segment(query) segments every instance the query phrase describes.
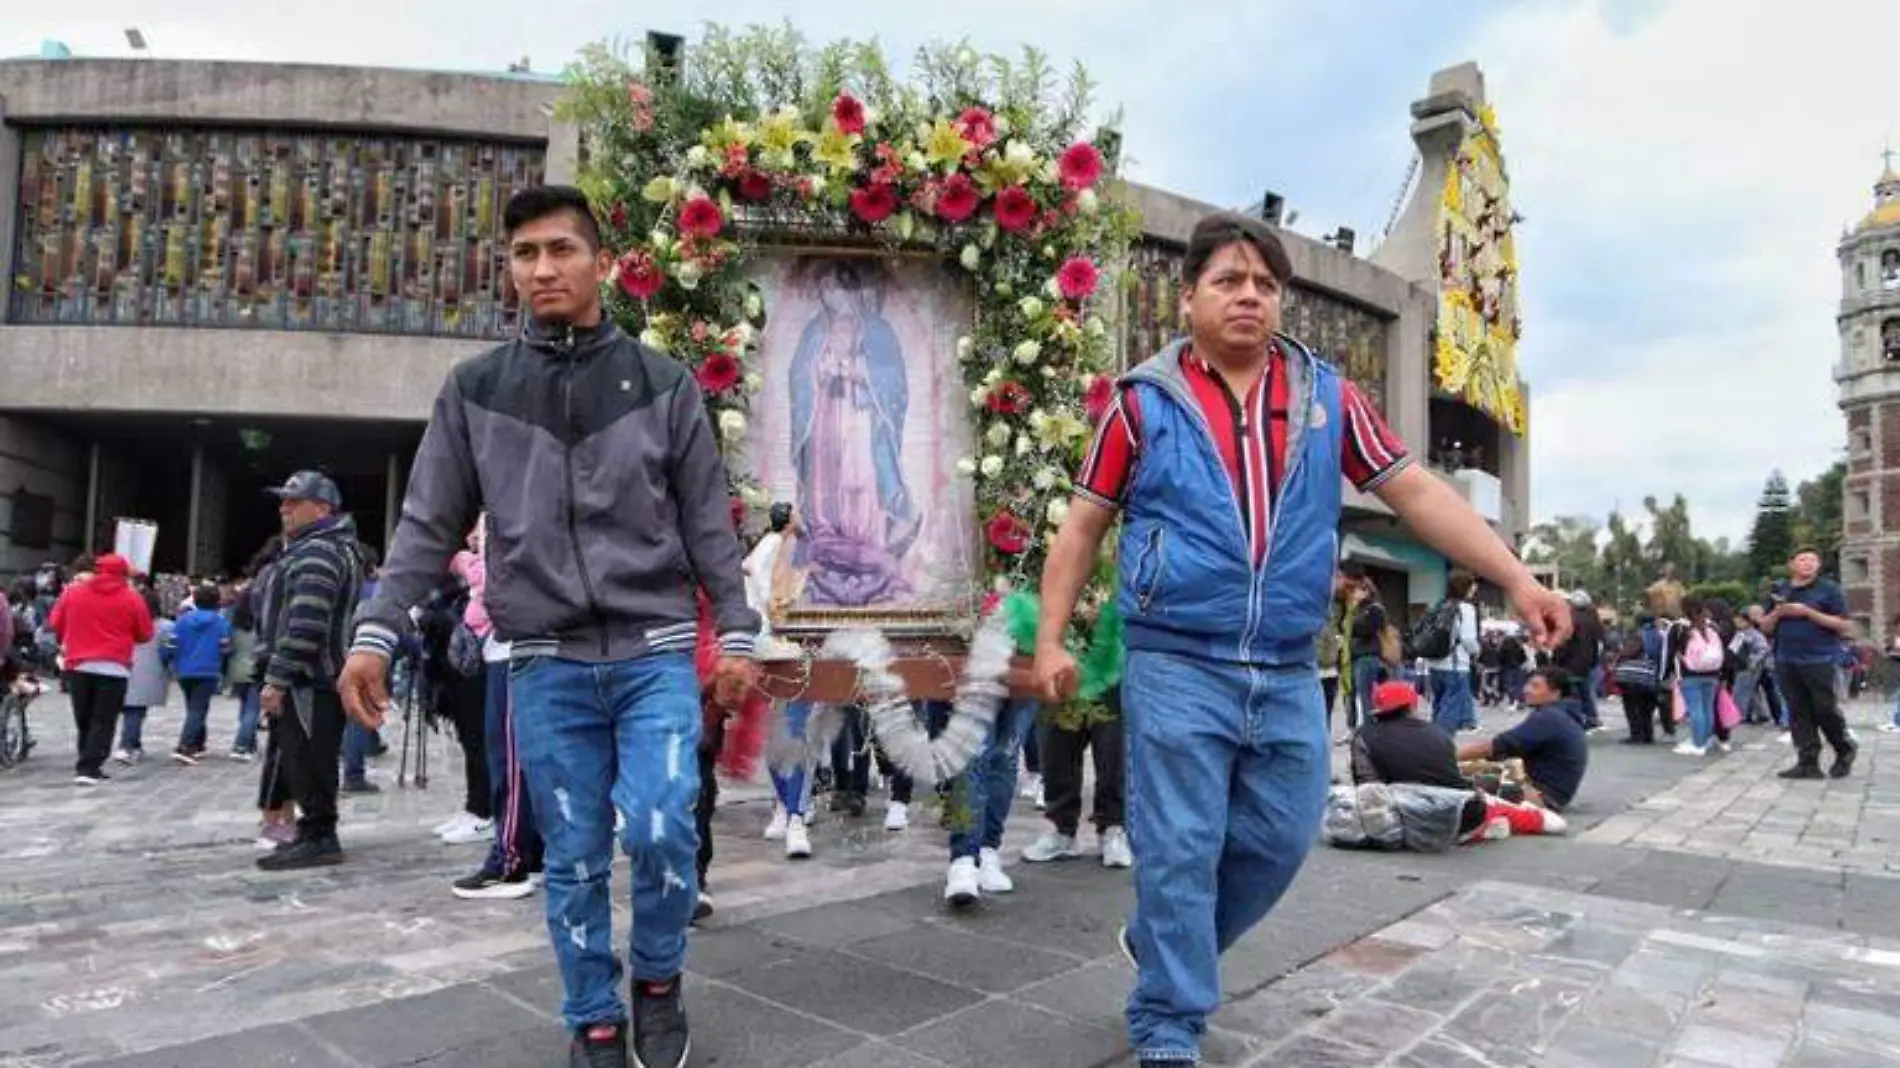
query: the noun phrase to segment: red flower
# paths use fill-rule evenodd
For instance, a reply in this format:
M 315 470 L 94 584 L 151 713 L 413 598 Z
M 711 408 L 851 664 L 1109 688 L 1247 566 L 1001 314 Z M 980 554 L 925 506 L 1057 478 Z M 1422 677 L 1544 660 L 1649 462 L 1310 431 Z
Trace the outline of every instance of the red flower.
M 1019 555 L 1027 549 L 1032 532 L 1025 522 L 1010 512 L 1003 511 L 990 518 L 986 528 L 986 535 L 991 546 L 997 551 L 1005 555 Z
M 1103 170 L 1103 160 L 1098 150 L 1089 142 L 1078 142 L 1063 153 L 1059 160 L 1059 171 L 1063 185 L 1073 191 L 1090 187 L 1101 177 Z
M 721 171 L 724 176 L 730 178 L 737 178 L 749 169 L 749 157 L 747 148 L 741 144 L 736 144 L 728 147 L 726 151 L 726 158 L 722 166 Z
M 1004 599 L 1001 593 L 992 590 L 987 592 L 981 604 L 979 611 L 980 616 L 986 617 L 994 613 L 1001 605 Z
M 1035 220 L 1038 206 L 1028 192 L 1019 186 L 1009 186 L 1001 191 L 996 197 L 993 208 L 998 225 L 1005 231 L 1020 232 L 1028 228 Z
M 710 335 L 710 327 L 702 320 L 694 322 L 690 329 L 690 336 L 694 342 L 702 344 L 706 342 Z
M 709 394 L 720 394 L 729 391 L 739 383 L 742 373 L 739 361 L 728 353 L 716 352 L 707 356 L 695 370 L 694 376 L 701 389 Z
M 986 406 L 991 412 L 1001 415 L 1015 415 L 1027 410 L 1032 400 L 1029 391 L 1018 382 L 1005 380 L 991 390 L 986 401 Z
M 688 201 L 681 209 L 678 222 L 681 233 L 697 237 L 711 238 L 719 234 L 723 225 L 723 218 L 717 204 L 707 197 L 699 196 Z
M 664 277 L 649 252 L 642 251 L 627 252 L 618 263 L 618 284 L 625 293 L 637 300 L 647 300 L 656 294 L 664 283 Z
M 770 198 L 773 185 L 767 176 L 755 170 L 751 170 L 742 175 L 737 184 L 738 195 L 744 200 L 752 202 L 762 202 Z
M 863 104 L 849 94 L 840 94 L 832 105 L 832 117 L 840 131 L 848 135 L 862 133 L 866 125 L 866 116 Z
M 1112 380 L 1105 376 L 1098 376 L 1087 389 L 1084 400 L 1085 412 L 1091 423 L 1099 423 L 1106 414 L 1113 399 L 1114 389 Z
M 610 225 L 616 229 L 623 229 L 627 226 L 628 216 L 626 205 L 617 201 L 611 208 L 609 214 Z
M 1099 271 L 1087 257 L 1075 256 L 1063 263 L 1056 276 L 1059 289 L 1067 299 L 1079 301 L 1091 296 L 1099 283 Z
M 973 215 L 980 202 L 978 191 L 969 176 L 960 172 L 949 176 L 940 185 L 935 207 L 936 215 L 951 223 L 963 222 Z
M 850 194 L 850 207 L 854 214 L 865 223 L 873 224 L 885 221 L 898 207 L 898 197 L 894 186 L 887 183 L 876 183 L 855 189 Z
M 995 141 L 997 134 L 992 114 L 984 108 L 974 106 L 965 109 L 952 125 L 959 133 L 977 149 L 982 149 Z

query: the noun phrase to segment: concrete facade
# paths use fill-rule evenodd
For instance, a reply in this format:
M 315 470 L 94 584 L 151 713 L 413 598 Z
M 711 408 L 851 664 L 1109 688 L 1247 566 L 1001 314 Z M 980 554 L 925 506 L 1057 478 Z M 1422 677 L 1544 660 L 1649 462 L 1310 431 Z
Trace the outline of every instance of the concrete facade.
M 1843 534 L 1840 577 L 1851 613 L 1869 639 L 1884 647 L 1894 631 L 1894 617 L 1900 614 L 1900 175 L 1889 168 L 1876 183 L 1874 208 L 1839 244 L 1843 297 L 1838 319 L 1843 354 L 1834 371 L 1847 429 L 1848 469 L 1843 488 Z

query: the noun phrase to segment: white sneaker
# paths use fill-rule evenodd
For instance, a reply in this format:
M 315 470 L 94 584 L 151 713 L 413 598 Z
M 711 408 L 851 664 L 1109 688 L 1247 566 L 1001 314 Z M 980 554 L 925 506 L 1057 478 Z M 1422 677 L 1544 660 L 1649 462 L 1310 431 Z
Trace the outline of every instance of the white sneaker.
M 494 825 L 492 820 L 484 820 L 470 817 L 459 826 L 452 828 L 441 836 L 443 843 L 451 845 L 471 844 L 490 841 L 494 838 Z
M 1706 755 L 1708 749 L 1703 746 L 1698 746 L 1686 738 L 1675 746 L 1672 752 L 1677 755 L 1702 757 Z
M 1025 862 L 1041 863 L 1078 857 L 1082 855 L 1074 836 L 1061 834 L 1055 831 L 1049 831 L 1023 849 L 1022 857 Z
M 130 766 L 136 764 L 142 754 L 138 752 L 121 748 L 115 752 L 112 759 L 117 763 L 126 766 Z
M 970 907 L 980 899 L 981 887 L 977 862 L 971 858 L 963 857 L 955 860 L 949 867 L 944 896 L 946 901 L 958 908 Z
M 985 848 L 981 850 L 978 872 L 979 887 L 983 893 L 996 894 L 1012 892 L 1014 888 L 1013 882 L 1002 869 L 1000 855 L 996 849 Z
M 473 817 L 463 809 L 455 813 L 446 819 L 440 822 L 431 829 L 431 833 L 439 837 L 464 824 Z
M 900 832 L 906 830 L 909 826 L 908 807 L 906 803 L 892 801 L 888 803 L 884 823 L 884 829 L 889 832 Z
M 786 857 L 793 859 L 801 859 L 808 858 L 813 854 L 804 819 L 798 816 L 791 816 L 787 819 L 784 837 Z
M 767 840 L 783 840 L 787 834 L 788 814 L 782 804 L 775 803 L 771 817 L 763 832 L 763 837 Z
M 1790 731 L 1782 730 L 1777 734 L 1776 739 L 1778 743 L 1792 745 L 1792 736 Z
M 1029 774 L 1023 780 L 1020 790 L 1020 796 L 1024 799 L 1037 799 L 1041 798 L 1043 780 L 1040 774 Z
M 1566 834 L 1568 830 L 1568 823 L 1561 815 L 1545 809 L 1542 813 L 1542 825 L 1541 834 L 1560 836 Z
M 1718 739 L 1714 743 L 1715 747 L 1721 752 L 1726 754 L 1732 752 L 1732 747 L 1730 742 Z
M 1111 826 L 1105 829 L 1101 835 L 1101 856 L 1104 867 L 1112 869 L 1127 869 L 1132 867 L 1133 863 L 1132 851 L 1124 828 Z

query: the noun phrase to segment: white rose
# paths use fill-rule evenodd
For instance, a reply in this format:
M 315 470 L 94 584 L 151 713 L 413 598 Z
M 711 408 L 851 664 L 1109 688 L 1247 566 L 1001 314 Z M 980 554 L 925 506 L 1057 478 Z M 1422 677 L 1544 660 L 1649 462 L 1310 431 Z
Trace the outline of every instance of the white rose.
M 1077 194 L 1077 208 L 1081 213 L 1092 215 L 1098 212 L 1100 205 L 1099 198 L 1093 189 L 1084 189 Z
M 744 378 L 743 382 L 745 390 L 749 393 L 756 394 L 762 391 L 764 384 L 762 376 L 756 373 L 748 373 Z
M 1041 369 L 1042 376 L 1049 379 L 1056 377 L 1057 372 L 1054 365 L 1044 364 Z
M 1037 471 L 1032 478 L 1032 486 L 1039 491 L 1049 491 L 1055 484 L 1056 474 L 1053 469 L 1045 467 Z
M 983 458 L 980 467 L 981 474 L 987 478 L 995 478 L 1002 472 L 1004 465 L 1003 459 L 995 454 Z
M 686 162 L 690 167 L 699 168 L 706 166 L 710 160 L 710 154 L 704 145 L 693 145 L 686 154 Z
M 675 270 L 675 276 L 681 288 L 690 291 L 696 289 L 703 276 L 703 270 L 695 261 L 687 260 L 679 263 Z
M 642 344 L 657 351 L 665 351 L 664 339 L 660 332 L 649 327 L 640 332 L 639 339 Z
M 974 341 L 970 336 L 965 335 L 958 338 L 956 344 L 956 354 L 959 360 L 969 360 L 974 350 Z
M 763 301 L 758 293 L 749 293 L 745 299 L 744 306 L 744 312 L 748 319 L 757 319 L 763 314 Z
M 914 171 L 924 171 L 928 165 L 927 160 L 922 151 L 912 151 L 906 158 L 906 163 L 909 168 Z
M 1058 280 L 1053 276 L 1044 283 L 1043 291 L 1051 299 L 1061 299 L 1061 292 Z
M 979 268 L 981 260 L 981 251 L 974 245 L 966 245 L 962 250 L 959 258 L 961 264 L 966 270 L 975 271 Z
M 966 68 L 974 66 L 978 60 L 978 55 L 971 49 L 966 47 L 959 50 L 956 56 L 957 63 L 961 66 Z
M 973 407 L 981 407 L 986 404 L 989 392 L 988 386 L 974 388 L 969 396 Z
M 1034 162 L 1034 151 L 1030 146 L 1019 140 L 1012 139 L 1007 144 L 1005 150 L 1005 158 L 1009 163 L 1019 165 L 1026 165 Z
M 975 476 L 977 469 L 977 463 L 972 457 L 963 457 L 958 460 L 956 464 L 956 469 L 958 474 L 965 477 Z
M 1045 306 L 1042 301 L 1034 296 L 1024 298 L 1017 304 L 1023 317 L 1032 319 L 1042 315 Z
M 749 348 L 753 345 L 757 337 L 756 331 L 747 323 L 740 323 L 732 329 L 731 333 L 736 337 L 741 347 Z
M 1013 354 L 1016 362 L 1024 366 L 1032 365 L 1040 354 L 1041 348 L 1039 343 L 1033 340 L 1027 340 L 1016 346 Z
M 1037 408 L 1030 413 L 1028 422 L 1032 430 L 1040 431 L 1047 422 L 1048 418 L 1047 414 L 1044 410 Z
M 672 240 L 670 234 L 662 229 L 654 229 L 649 236 L 649 241 L 656 253 L 665 253 L 671 246 Z
M 730 441 L 739 439 L 746 433 L 747 423 L 744 414 L 736 410 L 729 409 L 719 413 L 718 420 L 719 428 L 723 436 Z
M 999 422 L 991 426 L 986 435 L 990 444 L 999 447 L 1006 445 L 1010 441 L 1011 433 L 1009 426 Z
M 1049 525 L 1060 527 L 1068 516 L 1069 508 L 1068 502 L 1059 498 L 1049 503 L 1046 510 L 1046 515 Z
M 1043 162 L 1040 169 L 1040 176 L 1043 181 L 1052 184 L 1058 181 L 1060 177 L 1060 170 L 1056 160 L 1051 159 Z
M 1026 435 L 1017 435 L 1015 442 L 1015 454 L 1020 457 L 1025 456 L 1032 452 L 1034 448 L 1034 442 Z
M 993 386 L 1003 378 L 1003 370 L 999 367 L 992 367 L 985 375 L 983 381 L 986 386 Z

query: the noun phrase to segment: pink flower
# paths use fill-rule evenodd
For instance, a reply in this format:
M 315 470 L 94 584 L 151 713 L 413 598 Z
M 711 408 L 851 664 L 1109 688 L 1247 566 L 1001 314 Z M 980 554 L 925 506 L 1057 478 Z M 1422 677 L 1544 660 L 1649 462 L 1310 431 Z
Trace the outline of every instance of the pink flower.
M 991 412 L 1002 415 L 1015 415 L 1027 410 L 1033 399 L 1028 389 L 1016 381 L 1006 380 L 992 388 L 986 400 L 986 406 Z
M 748 171 L 738 179 L 737 190 L 740 198 L 750 202 L 762 202 L 770 198 L 773 185 L 767 176 L 757 171 Z
M 1001 191 L 996 197 L 993 207 L 998 226 L 1011 233 L 1024 231 L 1033 223 L 1037 215 L 1037 206 L 1029 193 L 1020 186 L 1009 186 Z
M 1089 142 L 1079 142 L 1065 151 L 1060 158 L 1058 166 L 1062 184 L 1073 191 L 1090 187 L 1101 177 L 1103 170 L 1103 160 L 1098 150 Z
M 710 238 L 719 234 L 723 225 L 723 217 L 717 204 L 708 197 L 700 196 L 687 201 L 680 211 L 679 226 L 682 233 L 698 237 Z
M 739 383 L 742 373 L 739 361 L 728 353 L 716 352 L 707 356 L 695 370 L 694 376 L 701 389 L 709 394 L 721 394 L 730 390 Z
M 1076 256 L 1063 263 L 1056 276 L 1058 287 L 1063 296 L 1071 300 L 1080 301 L 1092 295 L 1099 283 L 1099 273 L 1095 265 L 1086 257 Z
M 621 289 L 636 300 L 649 300 L 663 285 L 664 277 L 650 253 L 643 251 L 634 251 L 626 254 L 619 260 L 617 281 Z
M 721 168 L 721 173 L 727 178 L 737 178 L 749 169 L 749 157 L 747 148 L 741 144 L 736 144 L 728 147 L 726 151 L 726 158 Z
M 993 549 L 1004 555 L 1018 555 L 1027 549 L 1031 533 L 1030 528 L 1022 519 L 1007 511 L 1000 511 L 990 519 L 986 527 L 986 536 Z
M 959 172 L 949 176 L 941 183 L 935 205 L 936 215 L 949 222 L 964 222 L 972 216 L 981 201 L 974 182 L 966 174 Z
M 887 183 L 876 183 L 855 189 L 850 194 L 850 207 L 854 214 L 865 223 L 876 224 L 890 217 L 898 206 L 898 197 L 894 186 Z
M 848 94 L 840 94 L 832 105 L 832 119 L 842 133 L 849 135 L 862 133 L 866 125 L 866 116 L 864 106 L 860 101 Z
M 952 125 L 974 148 L 979 150 L 986 147 L 995 141 L 997 134 L 993 116 L 987 109 L 973 106 L 965 109 Z

